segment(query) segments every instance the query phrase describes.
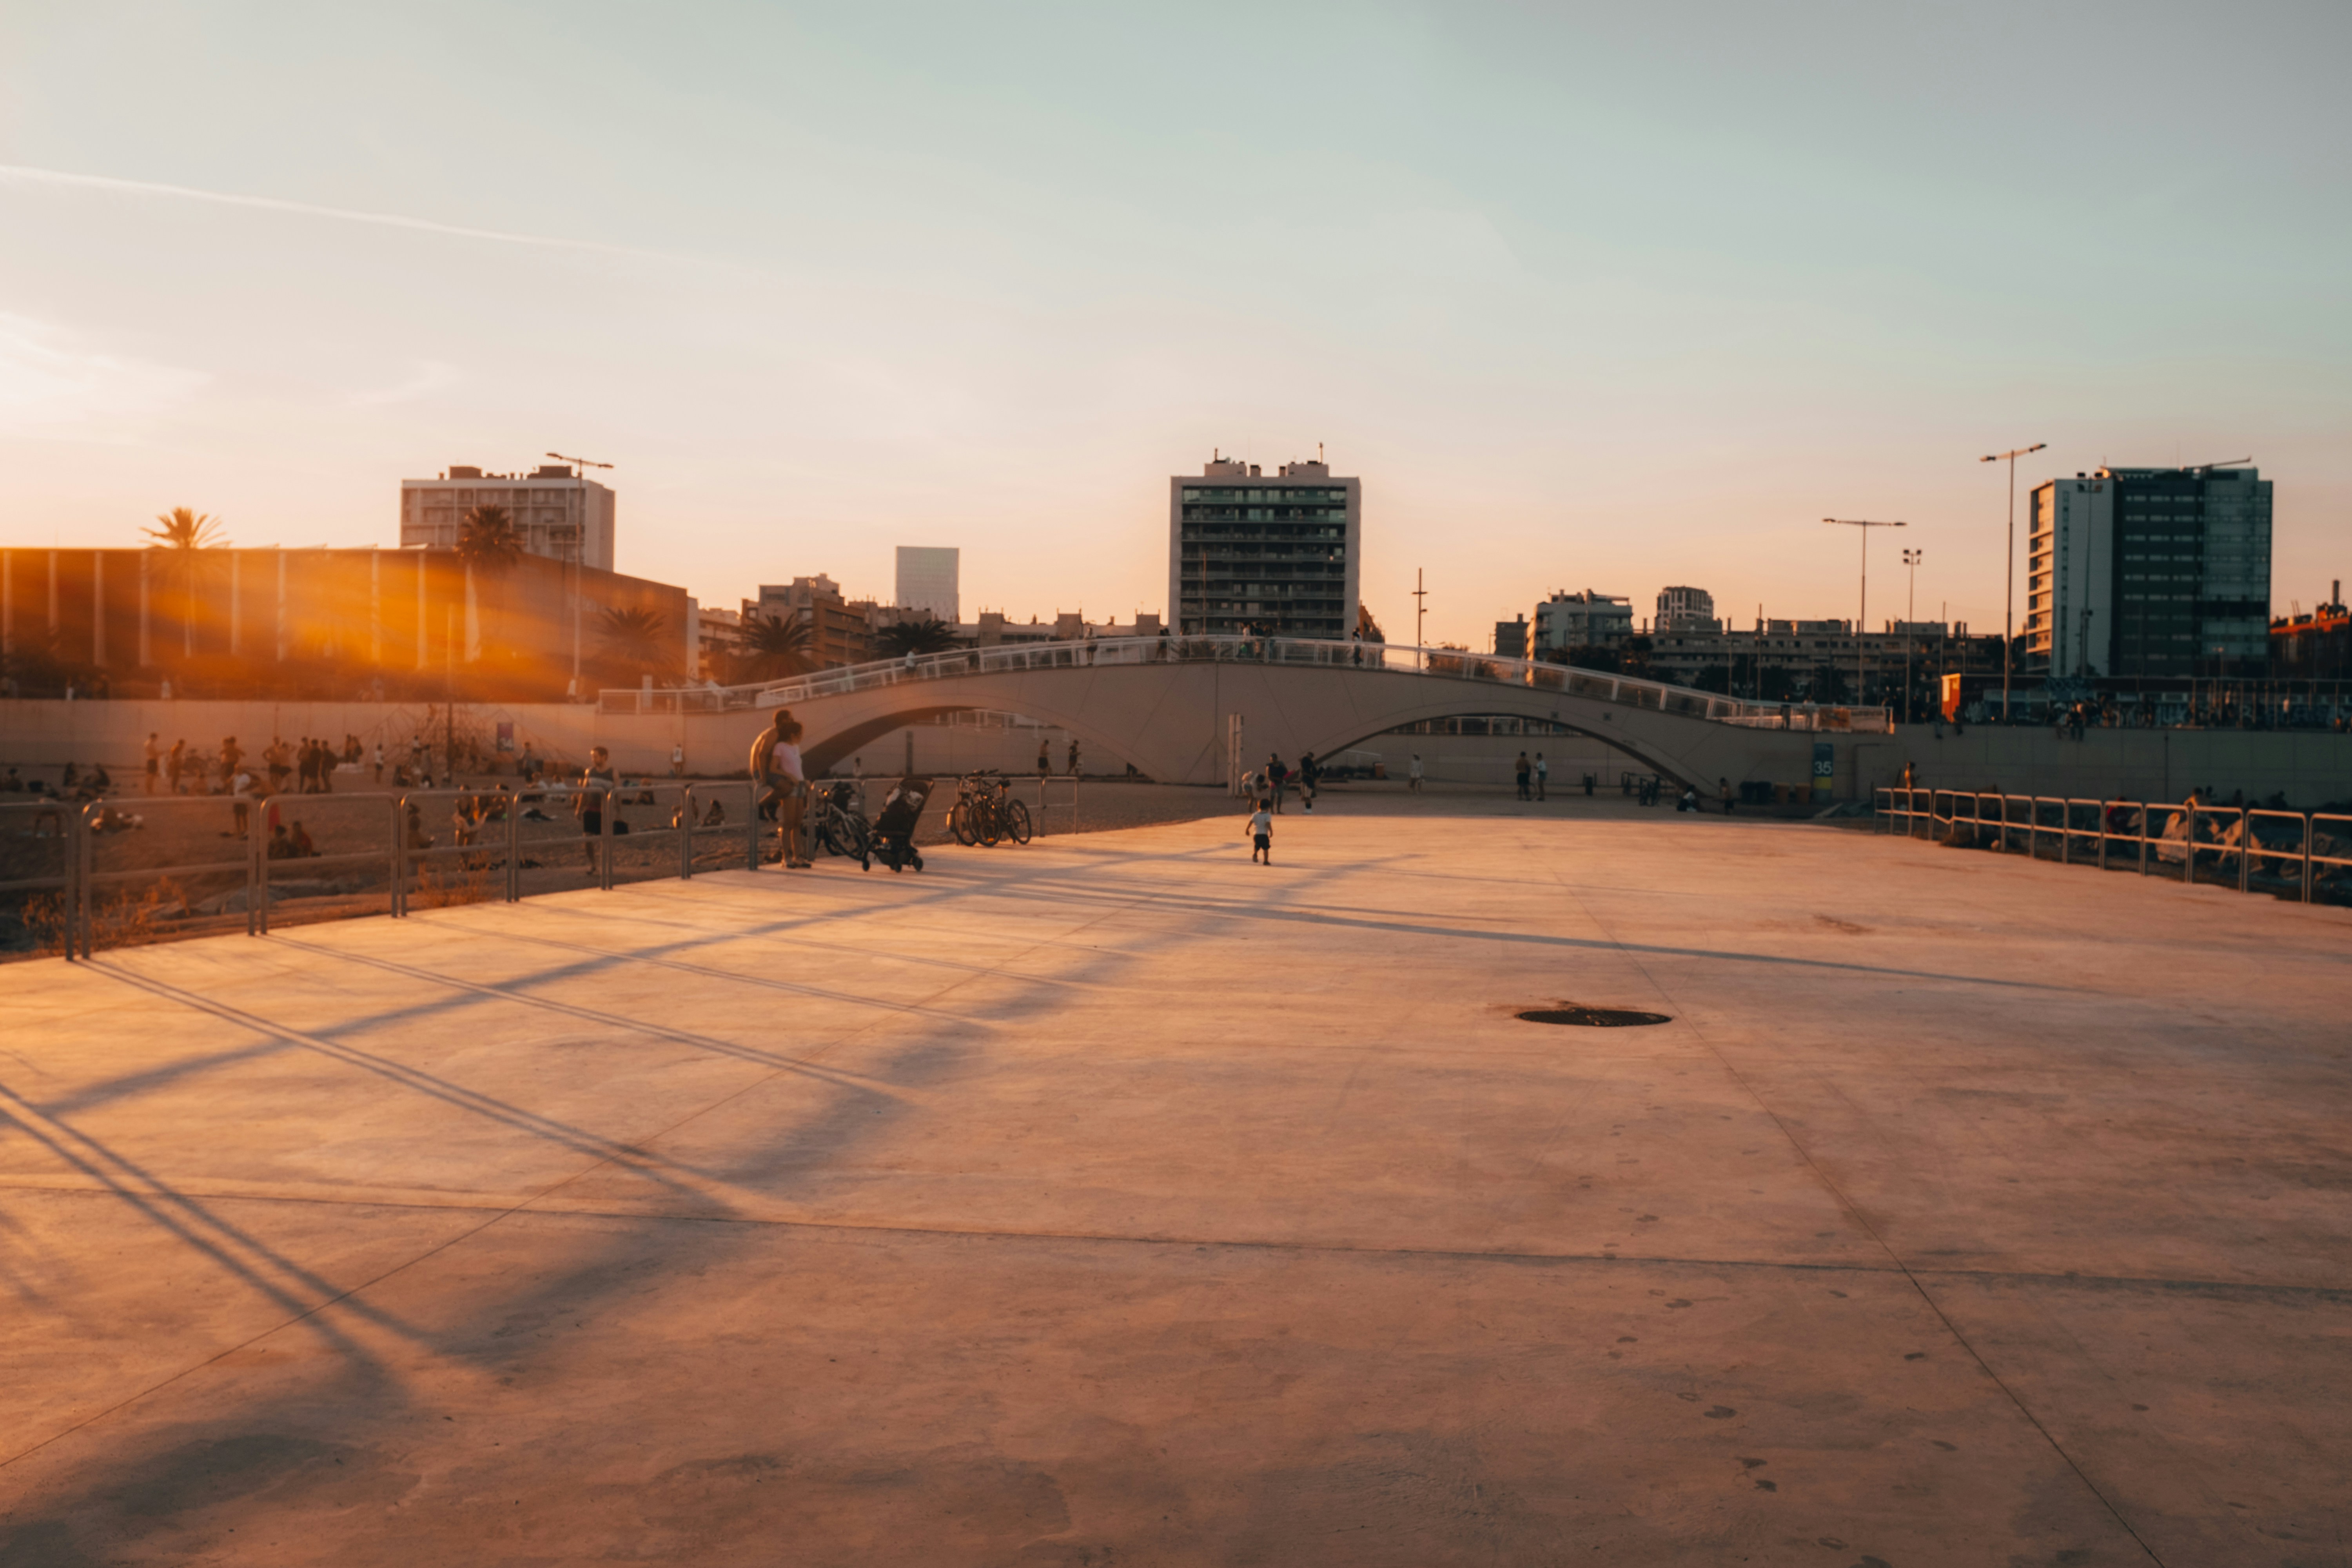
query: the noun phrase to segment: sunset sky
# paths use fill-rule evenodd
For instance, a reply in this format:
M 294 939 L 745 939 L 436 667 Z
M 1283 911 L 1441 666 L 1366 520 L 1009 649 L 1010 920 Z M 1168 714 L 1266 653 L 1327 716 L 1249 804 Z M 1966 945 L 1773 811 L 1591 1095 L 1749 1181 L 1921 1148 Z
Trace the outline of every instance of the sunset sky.
M 1326 449 L 1366 487 L 1365 597 L 1393 637 L 1410 635 L 1413 570 L 1428 570 L 1431 636 L 1473 642 L 1551 589 L 1706 586 L 1734 617 L 1853 614 L 1855 536 L 1822 516 L 1907 519 L 1873 544 L 1872 621 L 1901 611 L 1897 545 L 1924 547 L 1919 608 L 1999 627 L 2005 481 L 1979 454 L 2046 440 L 2019 483 L 2098 466 L 2253 458 L 2277 486 L 2273 600 L 2309 606 L 2352 570 L 2352 10 L 2339 5 L 1869 6 L 522 5 L 0 6 L 0 543 L 123 544 L 174 504 L 223 514 L 237 544 L 395 544 L 397 482 L 463 461 L 509 469 L 555 448 L 617 464 L 621 567 L 721 603 L 807 572 L 887 598 L 894 544 L 961 545 L 965 609 L 1129 617 L 1165 608 L 1166 479 L 1221 449 L 1268 465 Z

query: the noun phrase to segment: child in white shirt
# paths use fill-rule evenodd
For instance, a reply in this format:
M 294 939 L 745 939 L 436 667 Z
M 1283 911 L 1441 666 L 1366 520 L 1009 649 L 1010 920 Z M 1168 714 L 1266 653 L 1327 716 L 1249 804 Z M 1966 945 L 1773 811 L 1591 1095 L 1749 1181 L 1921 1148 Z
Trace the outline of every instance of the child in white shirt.
M 1271 864 L 1270 841 L 1272 820 L 1269 800 L 1262 797 L 1257 801 L 1257 809 L 1247 820 L 1245 830 L 1254 839 L 1253 863 Z

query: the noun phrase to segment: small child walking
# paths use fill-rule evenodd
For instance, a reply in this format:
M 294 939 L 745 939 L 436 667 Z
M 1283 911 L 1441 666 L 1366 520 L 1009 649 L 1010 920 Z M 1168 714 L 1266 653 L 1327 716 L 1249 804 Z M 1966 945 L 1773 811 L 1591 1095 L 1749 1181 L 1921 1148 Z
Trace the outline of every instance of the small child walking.
M 1257 802 L 1257 809 L 1247 820 L 1245 830 L 1254 839 L 1253 863 L 1271 864 L 1270 849 L 1272 817 L 1269 800 L 1261 796 Z

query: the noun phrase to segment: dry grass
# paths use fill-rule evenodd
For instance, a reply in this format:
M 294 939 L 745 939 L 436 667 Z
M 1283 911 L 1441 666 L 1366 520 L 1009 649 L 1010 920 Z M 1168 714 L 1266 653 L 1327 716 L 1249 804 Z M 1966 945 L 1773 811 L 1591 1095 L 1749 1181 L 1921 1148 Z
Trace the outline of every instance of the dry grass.
M 489 901 L 494 896 L 490 889 L 491 866 L 469 857 L 466 863 L 455 864 L 447 860 L 427 860 L 418 868 L 416 887 L 409 898 L 412 908 L 440 908 Z
M 177 920 L 187 912 L 186 893 L 170 878 L 160 879 L 142 890 L 124 889 L 96 901 L 91 911 L 91 938 L 94 948 L 108 948 L 153 942 L 171 933 Z M 38 895 L 27 900 L 23 919 L 34 938 L 36 953 L 53 956 L 64 954 L 70 910 L 63 891 Z

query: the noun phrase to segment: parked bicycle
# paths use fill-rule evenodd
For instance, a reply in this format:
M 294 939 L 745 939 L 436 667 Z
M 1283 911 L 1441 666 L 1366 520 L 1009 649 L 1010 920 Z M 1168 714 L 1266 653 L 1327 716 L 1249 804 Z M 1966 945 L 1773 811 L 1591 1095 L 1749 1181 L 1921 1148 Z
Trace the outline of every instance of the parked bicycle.
M 864 816 L 857 784 L 845 781 L 820 786 L 815 792 L 805 826 L 811 846 L 821 847 L 831 855 L 858 859 L 862 869 L 870 869 L 873 850 L 872 831 Z
M 958 841 L 967 846 L 992 847 L 1008 837 L 1019 845 L 1031 841 L 1033 827 L 1027 805 L 1010 796 L 1003 775 L 978 772 L 959 781 L 957 800 L 950 810 L 949 827 Z

